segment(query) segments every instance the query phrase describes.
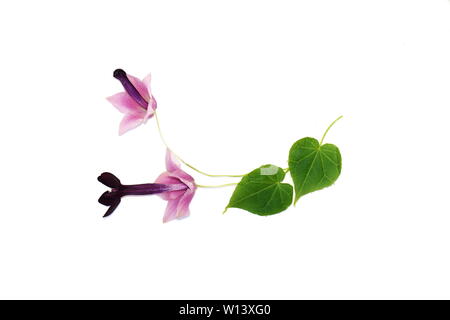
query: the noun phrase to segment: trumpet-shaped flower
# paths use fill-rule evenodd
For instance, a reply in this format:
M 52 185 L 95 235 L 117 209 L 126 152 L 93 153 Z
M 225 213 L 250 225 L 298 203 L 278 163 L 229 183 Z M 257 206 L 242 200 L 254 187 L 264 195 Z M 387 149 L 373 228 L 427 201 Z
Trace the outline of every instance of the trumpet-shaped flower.
M 111 215 L 120 203 L 123 196 L 134 195 L 144 195 L 159 194 L 163 199 L 169 201 L 164 215 L 163 222 L 167 222 L 177 218 L 179 219 L 189 216 L 189 205 L 195 193 L 196 187 L 194 180 L 191 176 L 182 170 L 171 152 L 167 149 L 166 160 L 166 167 L 167 171 L 163 173 L 156 179 L 155 183 L 140 184 L 134 185 L 123 185 L 117 177 L 110 173 L 106 172 L 101 174 L 97 179 L 104 184 L 112 189 L 103 193 L 98 201 L 102 204 L 109 207 L 103 217 Z
M 116 94 L 106 99 L 124 115 L 119 127 L 119 136 L 130 130 L 144 123 L 153 116 L 157 106 L 156 100 L 151 93 L 151 88 L 150 86 L 151 78 L 150 74 L 142 80 L 128 74 L 123 69 L 118 69 L 114 71 L 113 76 L 120 81 L 125 91 Z
M 179 163 L 172 152 L 168 149 L 166 153 L 166 172 L 162 173 L 156 180 L 155 183 L 169 185 L 177 185 L 181 183 L 187 187 L 183 190 L 173 190 L 161 193 L 160 195 L 163 199 L 168 201 L 167 207 L 164 215 L 163 222 L 167 222 L 176 219 L 180 219 L 189 216 L 190 213 L 189 206 L 194 196 L 196 189 L 194 178 L 182 170 Z

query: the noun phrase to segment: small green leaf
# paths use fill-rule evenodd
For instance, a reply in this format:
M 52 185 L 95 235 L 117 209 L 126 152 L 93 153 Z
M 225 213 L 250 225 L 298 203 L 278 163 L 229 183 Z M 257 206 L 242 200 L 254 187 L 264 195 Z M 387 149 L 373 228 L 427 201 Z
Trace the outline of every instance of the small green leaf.
M 342 163 L 341 156 L 339 149 L 334 144 L 327 144 L 321 145 L 316 139 L 307 137 L 297 141 L 290 149 L 289 158 L 289 169 L 294 183 L 295 193 L 295 204 L 301 196 L 324 188 L 332 185 L 340 175 Z
M 281 183 L 286 175 L 282 168 L 272 165 L 265 165 L 244 176 L 237 186 L 225 210 L 232 207 L 246 210 L 252 213 L 265 216 L 279 213 L 285 210 L 291 205 L 293 196 L 293 187 L 289 184 L 285 183 Z

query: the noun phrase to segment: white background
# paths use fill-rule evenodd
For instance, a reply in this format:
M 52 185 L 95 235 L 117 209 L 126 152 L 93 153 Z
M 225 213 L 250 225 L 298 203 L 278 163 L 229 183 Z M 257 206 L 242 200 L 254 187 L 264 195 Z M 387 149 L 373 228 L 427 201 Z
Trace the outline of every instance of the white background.
M 450 6 L 448 0 L 395 1 L 126 1 L 3 1 L 0 5 L 0 104 L 1 163 L 0 172 L 0 298 L 110 298 L 197 299 L 232 298 L 236 299 L 395 298 L 450 298 L 449 121 L 450 93 Z M 103 171 L 112 171 L 125 183 L 151 183 L 164 169 L 164 145 L 159 141 L 154 120 L 119 138 L 117 133 L 121 115 L 104 98 L 121 90 L 120 83 L 111 76 L 114 69 L 120 67 L 141 78 L 151 71 L 162 128 L 171 147 L 187 161 L 210 173 L 245 173 L 267 162 L 284 167 L 290 146 L 295 140 L 308 136 L 319 138 L 330 122 L 340 115 L 345 115 L 328 134 L 326 141 L 338 145 L 343 157 L 343 172 L 333 187 L 303 197 L 294 208 L 272 217 L 260 217 L 234 208 L 222 215 L 233 188 L 199 190 L 191 205 L 191 218 L 162 224 L 165 202 L 156 196 L 126 198 L 109 219 L 101 218 L 106 208 L 96 202 L 106 188 L 95 179 Z M 212 179 L 195 174 L 198 184 L 222 184 L 233 179 Z

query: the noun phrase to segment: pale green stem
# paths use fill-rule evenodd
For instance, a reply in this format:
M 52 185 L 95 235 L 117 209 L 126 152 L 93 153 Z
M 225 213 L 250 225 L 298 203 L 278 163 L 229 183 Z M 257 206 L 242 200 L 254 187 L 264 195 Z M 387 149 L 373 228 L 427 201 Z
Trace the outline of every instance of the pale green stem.
M 321 146 L 323 142 L 325 137 L 332 126 L 339 120 L 344 116 L 341 116 L 339 117 L 330 124 L 323 135 L 321 141 L 320 140 L 320 144 Z
M 154 113 L 157 126 L 160 137 L 162 141 L 167 148 L 168 149 L 184 164 L 188 167 L 197 172 L 206 176 L 213 177 L 242 177 L 245 175 L 222 175 L 224 174 L 219 175 L 213 174 L 209 174 L 198 169 L 193 166 L 185 161 L 170 148 L 167 143 L 162 133 L 158 117 L 156 110 Z
M 213 185 L 206 185 L 196 184 L 197 187 L 202 188 L 219 188 L 224 187 L 237 185 L 237 183 L 227 183 L 229 184 Z

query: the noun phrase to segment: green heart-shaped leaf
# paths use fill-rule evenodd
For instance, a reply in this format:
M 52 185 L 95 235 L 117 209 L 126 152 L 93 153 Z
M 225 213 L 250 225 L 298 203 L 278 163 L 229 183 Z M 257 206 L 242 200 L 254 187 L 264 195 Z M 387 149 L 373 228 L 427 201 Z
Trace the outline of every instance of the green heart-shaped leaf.
M 270 215 L 279 213 L 285 210 L 291 205 L 293 196 L 293 187 L 289 184 L 285 183 L 281 183 L 286 175 L 282 168 L 272 165 L 266 165 L 254 170 L 243 177 L 237 186 L 225 210 L 229 208 L 240 208 L 259 215 Z
M 295 193 L 295 204 L 301 196 L 324 188 L 332 185 L 340 175 L 342 163 L 340 151 L 334 144 L 327 144 L 321 145 L 315 138 L 304 138 L 294 143 L 290 150 L 289 157 L 289 168 L 294 183 Z

